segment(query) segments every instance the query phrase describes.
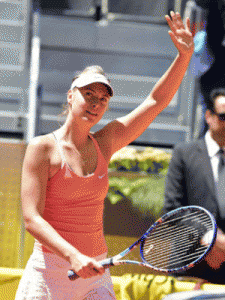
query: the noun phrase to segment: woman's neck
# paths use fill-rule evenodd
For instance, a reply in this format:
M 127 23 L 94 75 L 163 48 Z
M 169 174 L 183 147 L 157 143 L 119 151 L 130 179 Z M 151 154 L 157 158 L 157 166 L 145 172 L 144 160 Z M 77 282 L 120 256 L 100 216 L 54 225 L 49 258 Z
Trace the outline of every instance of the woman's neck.
M 81 126 L 80 124 L 72 124 L 68 122 L 64 122 L 66 123 L 59 129 L 60 134 L 60 138 L 64 140 L 73 144 L 75 144 L 78 149 L 82 149 L 87 143 L 88 137 L 90 132 L 90 128 L 88 127 Z

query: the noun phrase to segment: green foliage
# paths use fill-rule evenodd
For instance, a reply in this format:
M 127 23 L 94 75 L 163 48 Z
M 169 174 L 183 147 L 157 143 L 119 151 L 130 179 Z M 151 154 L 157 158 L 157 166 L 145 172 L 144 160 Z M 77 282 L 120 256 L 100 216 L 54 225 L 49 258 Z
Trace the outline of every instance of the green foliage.
M 108 196 L 111 201 L 112 204 L 115 204 L 125 196 L 125 197 L 130 198 L 132 194 L 133 193 L 143 187 L 147 183 L 149 179 L 147 178 L 143 178 L 130 180 L 130 179 L 123 177 L 113 177 L 109 178 L 109 184 L 110 188 L 109 191 Z M 116 193 L 118 191 L 121 193 Z
M 133 147 L 125 147 L 113 155 L 108 168 L 115 170 L 137 171 L 157 174 L 161 173 L 165 175 L 167 169 L 171 158 L 171 154 L 163 150 L 150 147 L 146 148 L 143 150 L 137 150 Z
M 110 189 L 109 187 L 108 198 L 112 205 L 119 204 L 122 199 L 126 198 L 132 202 L 132 206 L 140 211 L 143 216 L 150 214 L 156 217 L 160 214 L 163 205 L 164 197 L 163 199 L 164 189 L 164 185 L 165 177 L 158 176 L 150 175 L 145 178 L 130 179 L 123 177 L 111 177 L 109 180 Z
M 148 177 L 142 178 L 137 178 L 129 179 L 125 177 L 110 177 L 110 188 L 105 202 L 104 223 L 104 230 L 106 234 L 126 236 L 135 236 L 137 237 L 143 234 L 159 217 L 162 210 L 164 199 L 164 184 L 165 178 L 164 176 L 148 175 Z
M 114 176 L 109 178 L 109 187 L 108 198 L 112 206 L 113 205 L 120 205 L 124 204 L 124 199 L 132 203 L 132 208 L 140 214 L 144 218 L 147 216 L 151 216 L 153 220 L 158 218 L 161 212 L 163 206 L 164 196 L 165 175 L 166 175 L 171 157 L 171 154 L 162 150 L 151 148 L 147 148 L 142 151 L 137 150 L 132 147 L 126 147 L 116 153 L 112 158 L 108 169 L 116 171 L 123 170 L 118 177 Z M 134 170 L 136 175 L 134 179 L 126 174 L 131 174 Z
M 157 219 L 161 213 L 164 201 L 164 185 L 165 177 L 163 177 L 159 178 L 153 175 L 147 180 L 146 184 L 132 192 L 130 196 L 131 199 L 134 207 L 139 209 L 144 217 L 148 215 L 152 215 L 153 219 Z

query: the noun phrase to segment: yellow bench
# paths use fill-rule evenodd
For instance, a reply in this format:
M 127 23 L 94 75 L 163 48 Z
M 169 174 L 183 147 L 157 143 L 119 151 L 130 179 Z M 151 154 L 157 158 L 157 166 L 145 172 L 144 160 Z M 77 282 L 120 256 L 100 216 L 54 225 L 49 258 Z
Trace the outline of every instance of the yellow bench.
M 158 276 L 152 275 L 126 274 L 122 276 L 112 276 L 114 288 L 116 294 L 117 300 L 160 300 L 167 295 L 174 292 L 189 291 L 193 290 L 195 283 L 193 282 L 186 282 L 180 281 L 171 276 Z M 0 300 L 14 300 L 16 291 L 21 277 L 23 273 L 23 269 L 5 268 L 0 268 Z M 225 286 L 221 285 L 209 284 L 202 284 L 202 290 L 211 291 L 216 290 L 221 292 L 225 292 Z

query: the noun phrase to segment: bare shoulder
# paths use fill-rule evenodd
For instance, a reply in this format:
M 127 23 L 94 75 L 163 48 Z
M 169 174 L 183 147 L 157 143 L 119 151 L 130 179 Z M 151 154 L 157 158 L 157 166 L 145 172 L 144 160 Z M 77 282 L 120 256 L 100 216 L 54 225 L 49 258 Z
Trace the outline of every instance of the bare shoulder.
M 54 140 L 52 134 L 47 134 L 45 135 L 36 137 L 32 139 L 29 143 L 27 147 L 26 156 L 29 157 L 34 158 L 34 156 L 36 161 L 38 161 L 40 159 L 45 160 L 49 159 L 49 156 L 51 152 L 54 147 Z
M 93 134 L 94 138 L 96 139 L 98 143 L 102 153 L 108 163 L 113 153 L 113 140 L 115 128 L 114 123 L 114 121 L 105 126 L 101 129 Z

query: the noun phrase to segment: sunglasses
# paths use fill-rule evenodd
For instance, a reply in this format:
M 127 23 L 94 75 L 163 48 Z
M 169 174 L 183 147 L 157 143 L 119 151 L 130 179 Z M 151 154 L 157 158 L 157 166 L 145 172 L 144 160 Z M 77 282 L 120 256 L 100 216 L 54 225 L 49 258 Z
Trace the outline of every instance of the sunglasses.
M 214 112 L 212 113 L 216 115 L 217 115 L 220 121 L 225 121 L 225 113 L 220 113 L 222 114 Z

